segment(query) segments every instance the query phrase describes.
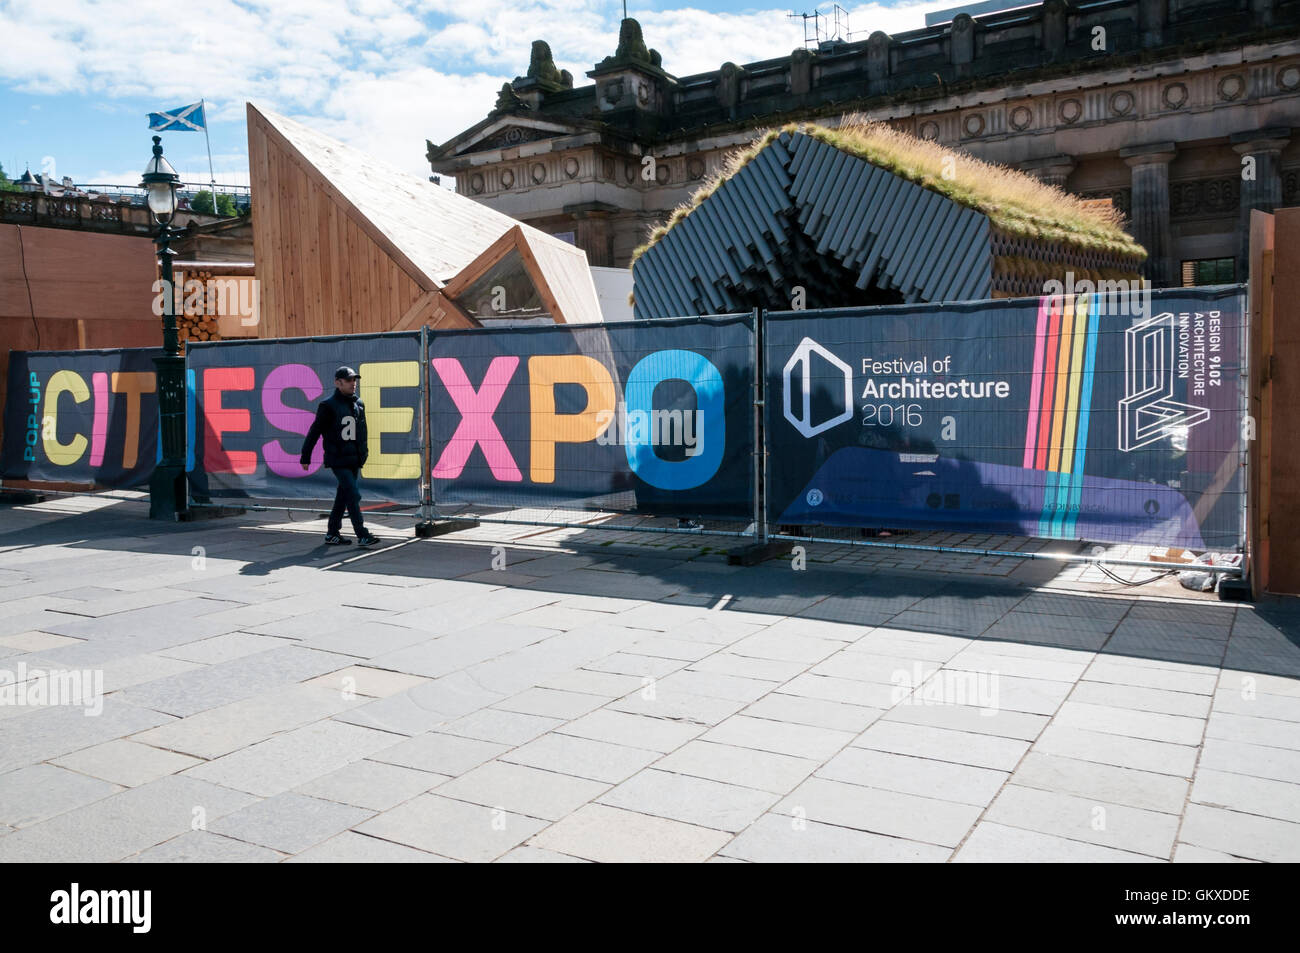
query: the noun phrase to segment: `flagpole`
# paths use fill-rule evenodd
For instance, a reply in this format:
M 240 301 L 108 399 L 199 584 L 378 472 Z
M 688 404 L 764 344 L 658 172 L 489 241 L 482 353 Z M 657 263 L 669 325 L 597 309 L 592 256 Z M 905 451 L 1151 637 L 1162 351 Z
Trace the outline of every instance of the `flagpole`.
M 209 161 L 210 173 L 210 182 L 212 195 L 214 215 L 216 211 L 216 187 L 208 129 L 205 100 L 201 98 L 200 103 L 204 121 L 203 126 L 205 134 L 205 139 Z

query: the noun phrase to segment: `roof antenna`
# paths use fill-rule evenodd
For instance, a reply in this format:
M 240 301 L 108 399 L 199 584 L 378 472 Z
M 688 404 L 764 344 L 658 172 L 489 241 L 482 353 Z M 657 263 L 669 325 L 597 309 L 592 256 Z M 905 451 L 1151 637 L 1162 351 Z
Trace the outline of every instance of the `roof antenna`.
M 787 18 L 802 18 L 804 29 L 804 46 L 808 48 L 836 41 L 845 41 L 850 36 L 848 12 L 837 3 L 832 3 L 832 12 L 822 15 L 816 7 L 812 13 L 786 13 Z M 827 21 L 824 37 L 823 35 L 822 19 Z M 809 20 L 812 20 L 812 36 L 809 35 Z

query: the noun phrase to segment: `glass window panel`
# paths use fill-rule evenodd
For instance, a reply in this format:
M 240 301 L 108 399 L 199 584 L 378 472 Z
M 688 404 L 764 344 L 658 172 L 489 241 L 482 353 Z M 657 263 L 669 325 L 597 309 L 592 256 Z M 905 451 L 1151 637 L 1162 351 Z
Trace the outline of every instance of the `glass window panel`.
M 455 303 L 468 315 L 478 320 L 523 319 L 552 318 L 526 270 L 518 250 L 512 249 L 509 253 L 455 298 Z

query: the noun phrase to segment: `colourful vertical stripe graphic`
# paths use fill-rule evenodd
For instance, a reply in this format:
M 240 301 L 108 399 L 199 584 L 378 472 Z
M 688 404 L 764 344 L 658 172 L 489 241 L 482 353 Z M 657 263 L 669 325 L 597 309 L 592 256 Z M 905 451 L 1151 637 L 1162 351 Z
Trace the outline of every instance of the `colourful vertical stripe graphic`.
M 1026 427 L 1025 468 L 1043 471 L 1043 502 L 1038 531 L 1040 536 L 1071 538 L 1076 532 L 1084 474 L 1097 339 L 1096 301 L 1093 295 L 1081 295 L 1076 298 L 1046 297 L 1041 300 L 1036 333 L 1034 368 Z
M 1040 303 L 1037 320 L 1035 354 L 1031 390 L 1030 403 L 1027 421 L 1023 468 L 1032 470 L 1035 466 L 1038 429 L 1038 415 L 1042 390 L 1042 378 L 1044 359 L 1046 334 L 1050 299 L 1044 298 Z

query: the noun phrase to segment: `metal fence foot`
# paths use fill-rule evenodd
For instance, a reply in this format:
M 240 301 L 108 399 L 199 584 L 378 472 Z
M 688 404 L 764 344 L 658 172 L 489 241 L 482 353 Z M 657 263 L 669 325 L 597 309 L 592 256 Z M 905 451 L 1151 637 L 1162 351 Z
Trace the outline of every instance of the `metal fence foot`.
M 729 565 L 752 566 L 771 558 L 785 555 L 791 552 L 793 544 L 789 542 L 777 541 L 768 541 L 748 545 L 728 552 L 727 561 Z
M 1218 593 L 1220 601 L 1253 601 L 1251 584 L 1248 579 L 1238 577 L 1221 579 L 1218 588 Z
M 230 506 L 202 506 L 188 508 L 176 514 L 176 520 L 180 522 L 193 522 L 211 520 L 225 517 L 242 515 L 247 512 L 244 507 Z
M 480 525 L 477 520 L 467 519 L 447 519 L 420 522 L 415 525 L 415 534 L 417 538 L 431 538 L 459 531 L 475 528 Z

